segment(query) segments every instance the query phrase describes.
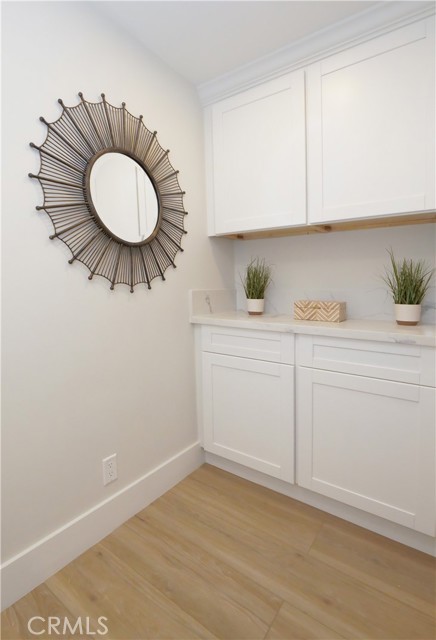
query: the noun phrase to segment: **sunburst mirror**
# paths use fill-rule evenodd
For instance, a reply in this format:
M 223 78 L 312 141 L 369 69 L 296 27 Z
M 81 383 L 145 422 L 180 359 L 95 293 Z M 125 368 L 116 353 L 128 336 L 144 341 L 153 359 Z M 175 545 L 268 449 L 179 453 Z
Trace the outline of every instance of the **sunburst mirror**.
M 103 93 L 101 102 L 90 103 L 79 93 L 80 103 L 73 107 L 68 107 L 59 99 L 63 114 L 53 124 L 39 118 L 47 127 L 46 139 L 41 146 L 29 144 L 40 153 L 40 169 L 37 175 L 30 173 L 30 177 L 39 180 L 45 201 L 35 209 L 45 211 L 51 219 L 54 229 L 51 239 L 58 238 L 66 244 L 72 253 L 70 264 L 78 260 L 90 270 L 89 279 L 99 274 L 109 280 L 111 290 L 118 284 L 127 284 L 132 292 L 137 284 L 144 283 L 149 290 L 155 276 L 165 280 L 164 273 L 169 266 L 175 267 L 174 259 L 178 251 L 182 251 L 181 240 L 185 233 L 183 195 L 178 179 L 178 174 L 169 161 L 169 151 L 162 148 L 157 139 L 157 131 L 150 132 L 143 122 L 143 116 L 135 117 L 127 111 L 125 103 L 119 108 L 108 103 Z

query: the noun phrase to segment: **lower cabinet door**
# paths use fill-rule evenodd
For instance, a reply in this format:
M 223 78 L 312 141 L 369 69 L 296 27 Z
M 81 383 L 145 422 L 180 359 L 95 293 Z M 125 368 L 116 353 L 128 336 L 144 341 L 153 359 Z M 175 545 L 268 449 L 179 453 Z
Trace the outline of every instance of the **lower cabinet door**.
M 429 535 L 435 535 L 435 389 L 413 385 L 307 368 L 298 367 L 296 384 L 297 406 L 297 483 L 303 487 Z
M 205 450 L 264 473 L 289 482 L 294 482 L 294 366 L 205 352 L 203 356 L 203 418 L 204 446 Z

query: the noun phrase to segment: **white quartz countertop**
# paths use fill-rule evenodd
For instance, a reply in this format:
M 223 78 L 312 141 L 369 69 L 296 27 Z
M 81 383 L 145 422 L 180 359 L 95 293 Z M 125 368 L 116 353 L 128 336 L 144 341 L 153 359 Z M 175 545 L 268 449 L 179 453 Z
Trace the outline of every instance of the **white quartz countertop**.
M 245 311 L 225 311 L 214 313 L 193 313 L 190 319 L 191 323 L 198 324 L 279 332 L 288 332 L 299 334 L 319 335 L 342 338 L 349 338 L 387 342 L 392 342 L 422 346 L 436 347 L 436 327 L 429 325 L 419 325 L 415 327 L 399 326 L 393 321 L 349 320 L 338 323 L 294 320 L 291 315 L 280 315 L 264 314 L 260 316 L 249 316 Z

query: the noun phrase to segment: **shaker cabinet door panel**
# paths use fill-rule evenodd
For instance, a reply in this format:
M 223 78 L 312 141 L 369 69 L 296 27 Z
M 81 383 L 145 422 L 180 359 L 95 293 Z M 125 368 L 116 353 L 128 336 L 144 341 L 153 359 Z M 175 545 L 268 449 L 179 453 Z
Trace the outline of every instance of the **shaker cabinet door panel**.
M 213 207 L 214 233 L 221 234 L 275 228 L 306 224 L 305 114 L 304 71 L 300 70 L 267 82 L 212 105 L 211 125 L 212 129 L 211 151 L 212 159 L 212 188 L 213 196 L 209 204 Z
M 205 450 L 267 474 L 290 482 L 294 482 L 294 429 L 293 398 L 294 366 L 210 353 L 203 353 L 203 425 Z
M 430 535 L 435 534 L 435 389 L 345 374 L 297 367 L 297 446 L 298 484 L 334 499 Z
M 434 119 L 435 59 L 433 21 L 428 18 L 356 46 L 311 65 L 307 70 L 308 128 L 308 185 L 309 191 L 308 214 L 310 223 L 346 220 L 435 209 Z

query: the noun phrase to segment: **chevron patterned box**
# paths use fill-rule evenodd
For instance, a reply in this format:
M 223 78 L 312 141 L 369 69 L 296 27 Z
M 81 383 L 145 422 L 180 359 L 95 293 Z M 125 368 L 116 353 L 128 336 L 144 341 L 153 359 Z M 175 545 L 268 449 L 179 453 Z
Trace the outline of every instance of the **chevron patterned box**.
M 294 319 L 303 320 L 321 321 L 326 322 L 343 322 L 346 318 L 346 303 L 337 301 L 300 300 L 294 302 Z

